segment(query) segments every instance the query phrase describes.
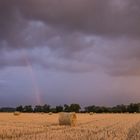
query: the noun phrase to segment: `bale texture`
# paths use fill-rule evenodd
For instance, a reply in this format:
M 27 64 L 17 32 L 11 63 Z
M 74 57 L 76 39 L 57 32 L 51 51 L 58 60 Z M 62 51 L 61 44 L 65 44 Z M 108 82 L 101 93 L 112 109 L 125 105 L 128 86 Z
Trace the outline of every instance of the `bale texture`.
M 53 113 L 51 112 L 49 112 L 48 115 L 53 115 Z
M 60 113 L 59 116 L 59 125 L 65 125 L 76 126 L 77 118 L 76 113 Z
M 14 113 L 15 116 L 19 116 L 20 114 L 20 112 L 16 111 Z
M 90 112 L 89 115 L 93 115 L 93 112 Z

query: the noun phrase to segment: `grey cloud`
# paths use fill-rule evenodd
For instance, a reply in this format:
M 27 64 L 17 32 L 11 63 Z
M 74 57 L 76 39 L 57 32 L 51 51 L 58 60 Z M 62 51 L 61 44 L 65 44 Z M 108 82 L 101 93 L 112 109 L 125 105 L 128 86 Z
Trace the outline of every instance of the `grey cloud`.
M 102 67 L 104 68 L 104 71 L 112 75 L 117 76 L 129 76 L 140 75 L 140 71 L 139 73 L 140 67 L 140 41 L 138 40 L 124 39 L 120 39 L 122 40 L 117 40 L 107 41 L 103 43 L 104 49 L 102 51 L 100 50 L 102 56 L 103 56 L 108 59 L 107 60 L 106 63 L 102 63 Z
M 137 0 L 124 0 L 117 2 L 114 1 L 116 0 L 110 0 L 106 1 L 102 0 L 70 0 L 72 1 L 60 0 L 55 1 L 49 0 L 40 0 L 42 1 L 34 0 L 25 0 L 20 2 L 20 10 L 25 17 L 31 20 L 40 20 L 46 23 L 47 24 L 48 23 L 52 25 L 62 27 L 60 28 L 72 29 L 85 32 L 87 33 L 91 33 L 100 35 L 117 36 L 124 35 L 131 36 L 135 36 L 139 37 L 140 35 L 140 31 L 139 27 L 140 21 L 140 2 Z
M 41 66 L 39 67 L 50 69 L 54 71 L 58 71 L 73 72 L 91 72 L 94 68 L 95 70 L 95 66 L 85 62 L 80 62 L 76 60 L 71 58 L 72 59 L 66 59 L 63 57 L 58 56 L 60 55 L 55 55 L 55 53 L 51 51 L 48 51 L 48 53 L 46 48 L 43 49 L 39 50 L 32 50 L 28 51 L 21 49 L 23 50 L 13 51 L 8 53 L 6 52 L 1 55 L 0 60 L 0 67 L 3 68 L 12 66 L 16 67 L 20 67 L 25 66 L 23 67 L 28 67 Z M 46 51 L 46 53 L 43 54 L 43 51 Z M 40 51 L 42 55 L 40 57 Z
M 79 42 L 81 41 L 76 41 L 76 37 L 74 40 L 73 35 L 71 36 L 74 44 L 69 45 L 68 41 L 66 35 L 64 38 L 62 42 L 59 39 L 55 42 L 54 43 L 52 47 L 54 48 L 58 45 L 64 42 L 66 47 L 67 45 L 67 48 L 64 52 L 63 48 L 59 47 L 59 49 L 53 49 L 49 47 L 43 47 L 29 50 L 25 49 L 14 51 L 7 52 L 7 51 L 1 53 L 0 60 L 0 66 L 2 67 L 13 66 L 23 66 L 34 65 L 32 66 L 38 65 L 42 67 L 42 68 L 54 70 L 56 71 L 75 72 L 79 73 L 84 72 L 94 72 L 98 71 L 108 73 L 109 75 L 116 76 L 129 76 L 140 75 L 140 71 L 139 73 L 140 67 L 140 48 L 139 46 L 140 42 L 137 40 L 116 39 L 109 41 L 111 40 L 106 40 L 105 38 L 89 37 L 84 37 L 80 36 L 81 39 L 82 37 L 82 43 Z M 77 46 L 80 50 L 74 50 L 77 48 L 72 48 Z M 85 47 L 86 44 L 89 44 L 90 47 Z M 71 48 L 71 45 L 76 45 Z M 81 44 L 84 44 L 83 47 Z M 51 41 L 50 44 L 52 44 Z
M 45 47 L 51 50 L 50 56 L 48 56 L 34 55 L 30 54 L 30 59 L 33 64 L 39 64 L 44 67 L 48 67 L 52 69 L 69 71 L 72 72 L 86 72 L 93 71 L 96 69 L 100 69 L 112 75 L 131 75 L 140 74 L 135 69 L 139 70 L 140 50 L 140 41 L 139 43 L 140 31 L 139 27 L 140 23 L 140 4 L 139 0 L 110 0 L 106 1 L 102 0 L 70 0 L 72 1 L 60 0 L 55 1 L 49 0 L 20 0 L 22 1 L 14 0 L 11 1 L 7 0 L 0 0 L 0 47 L 1 51 L 0 62 L 0 67 L 13 66 L 26 66 L 26 62 L 20 54 L 14 54 L 14 51 L 21 49 L 30 49 L 34 48 L 33 51 L 40 54 L 43 51 L 36 51 L 34 47 L 41 49 Z M 6 49 L 13 50 L 6 55 L 3 52 L 8 50 Z M 54 60 L 50 59 L 52 56 Z
M 18 45 L 23 43 L 25 38 L 21 34 L 27 26 L 29 20 L 32 21 L 39 21 L 43 22 L 47 26 L 48 24 L 56 28 L 61 28 L 61 30 L 76 31 L 98 35 L 111 36 L 109 37 L 118 36 L 123 36 L 140 37 L 140 31 L 139 27 L 140 21 L 140 2 L 137 0 L 124 0 L 116 2 L 115 0 L 110 0 L 106 1 L 100 0 L 73 0 L 69 1 L 63 0 L 39 0 L 41 1 L 35 0 L 20 0 L 22 1 L 14 0 L 11 1 L 7 0 L 0 0 L 0 30 L 1 30 L 0 34 L 0 38 L 4 40 L 8 40 L 11 44 L 12 42 Z M 42 42 L 39 39 L 38 42 Z M 27 45 L 26 43 L 22 45 Z
M 1 104 L 4 105 L 18 104 L 39 103 L 34 94 L 38 91 L 38 95 L 44 99 L 44 103 L 49 100 L 50 104 L 58 102 L 58 104 L 73 101 L 87 104 L 91 103 L 104 104 L 113 104 L 133 102 L 139 100 L 140 53 L 140 1 L 138 0 L 0 0 L 0 80 Z
M 5 54 L 4 52 L 4 54 L 0 56 L 0 67 L 3 68 L 9 66 L 26 66 L 26 64 L 27 66 L 26 61 L 22 56 L 18 55 L 18 53 L 12 53 L 12 55 L 9 54 Z
M 70 55 L 67 51 L 66 55 L 65 53 L 60 54 L 59 50 L 55 51 L 49 48 L 43 47 L 45 48 L 38 48 L 31 50 L 20 50 L 7 53 L 1 55 L 0 60 L 1 67 L 12 66 L 23 66 L 34 65 L 32 66 L 38 65 L 42 67 L 42 68 L 49 69 L 57 71 L 76 72 L 78 73 L 85 72 L 94 72 L 98 71 L 107 73 L 110 75 L 117 76 L 121 76 L 140 75 L 140 61 L 139 63 L 140 58 L 139 54 L 140 50 L 139 46 L 133 44 L 139 44 L 139 41 L 125 40 L 115 40 L 109 41 L 111 40 L 105 40 L 101 38 L 96 40 L 93 36 L 94 44 L 92 47 L 87 48 L 80 51 L 74 51 L 74 53 Z M 67 53 L 71 56 L 66 56 Z M 69 52 L 71 52 L 70 49 Z

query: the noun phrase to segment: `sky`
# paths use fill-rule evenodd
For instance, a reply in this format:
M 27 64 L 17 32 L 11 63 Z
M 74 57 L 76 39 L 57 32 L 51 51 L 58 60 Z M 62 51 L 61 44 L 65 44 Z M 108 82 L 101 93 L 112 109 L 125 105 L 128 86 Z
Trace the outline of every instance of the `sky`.
M 78 103 L 82 105 L 102 105 L 111 106 L 119 104 L 127 104 L 140 101 L 140 32 L 140 0 L 19 0 L 0 0 L 0 106 L 13 106 L 29 104 L 35 105 L 36 104 L 43 104 L 60 105 L 74 103 Z

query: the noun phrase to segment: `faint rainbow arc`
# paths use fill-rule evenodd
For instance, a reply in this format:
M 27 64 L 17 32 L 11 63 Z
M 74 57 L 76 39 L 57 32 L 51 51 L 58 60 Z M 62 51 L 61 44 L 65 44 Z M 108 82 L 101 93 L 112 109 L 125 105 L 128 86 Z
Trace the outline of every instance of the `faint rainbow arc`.
M 26 50 L 22 50 L 22 54 L 24 57 L 25 63 L 26 63 L 29 70 L 29 72 L 30 74 L 33 87 L 33 91 L 34 91 L 37 104 L 41 105 L 39 104 L 41 104 L 41 100 L 40 96 L 41 90 L 40 92 L 39 86 L 37 82 L 36 74 L 35 74 L 31 63 L 27 55 L 28 55 L 28 51 L 27 53 Z

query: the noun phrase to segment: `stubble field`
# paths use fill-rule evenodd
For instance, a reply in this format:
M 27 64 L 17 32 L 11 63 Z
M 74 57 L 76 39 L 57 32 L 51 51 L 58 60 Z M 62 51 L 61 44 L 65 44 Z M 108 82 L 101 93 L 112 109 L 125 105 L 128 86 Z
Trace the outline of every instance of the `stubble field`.
M 65 126 L 59 126 L 58 118 L 58 114 L 51 114 L 53 115 L 45 114 L 21 114 L 18 116 L 16 116 L 11 113 L 1 113 L 0 116 L 0 140 L 140 140 L 140 114 L 95 114 L 91 115 L 87 114 L 77 114 L 77 124 L 75 127 Z

